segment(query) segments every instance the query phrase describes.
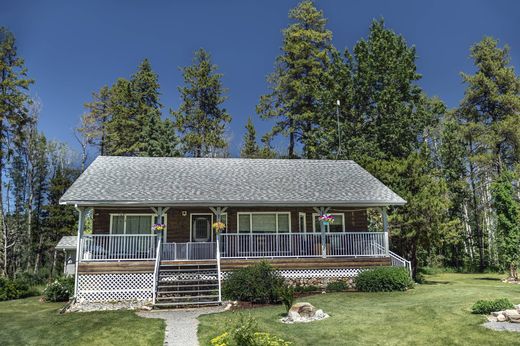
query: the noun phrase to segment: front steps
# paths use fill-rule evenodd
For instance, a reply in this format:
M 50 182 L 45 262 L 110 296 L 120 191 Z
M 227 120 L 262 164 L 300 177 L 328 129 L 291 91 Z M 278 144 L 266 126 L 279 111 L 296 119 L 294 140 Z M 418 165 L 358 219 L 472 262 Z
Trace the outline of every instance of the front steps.
M 185 262 L 179 261 L 162 261 L 160 265 L 158 276 L 156 301 L 155 308 L 176 308 L 183 307 L 217 305 L 219 304 L 219 294 L 218 271 L 216 261 L 189 261 Z

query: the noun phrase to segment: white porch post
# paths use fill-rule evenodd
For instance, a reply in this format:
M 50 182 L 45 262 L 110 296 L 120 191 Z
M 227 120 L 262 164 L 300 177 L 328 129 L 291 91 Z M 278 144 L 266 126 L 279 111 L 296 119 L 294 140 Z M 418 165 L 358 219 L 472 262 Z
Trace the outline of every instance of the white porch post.
M 384 243 L 385 255 L 388 256 L 389 256 L 389 241 L 388 222 L 387 211 L 387 207 L 382 207 L 381 210 L 383 222 L 384 239 Z
M 220 256 L 220 233 L 219 231 L 216 235 L 216 258 L 217 264 L 218 286 L 218 302 L 221 303 L 222 301 L 221 275 Z M 217 222 L 221 222 L 222 216 L 222 215 L 227 209 L 227 207 L 210 207 L 210 209 L 216 216 L 216 218 Z
M 83 238 L 85 219 L 85 207 L 75 207 L 78 211 L 79 217 L 78 224 L 78 228 L 76 256 L 75 279 L 75 288 L 74 297 L 77 297 L 78 289 L 78 269 L 81 258 L 80 259 L 81 254 L 81 250 Z
M 326 238 L 325 229 L 325 225 L 324 221 L 320 220 L 321 241 L 322 252 L 322 256 L 323 258 L 327 257 Z M 314 208 L 314 209 L 319 215 L 320 216 L 325 214 L 331 209 L 328 207 L 322 207 L 318 208 Z

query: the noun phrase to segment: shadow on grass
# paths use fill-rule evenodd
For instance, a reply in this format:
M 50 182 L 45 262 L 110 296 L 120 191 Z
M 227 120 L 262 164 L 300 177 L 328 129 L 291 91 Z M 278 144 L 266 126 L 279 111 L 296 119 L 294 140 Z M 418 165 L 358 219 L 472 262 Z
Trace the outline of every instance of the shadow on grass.
M 448 281 L 430 280 L 426 280 L 420 284 L 425 285 L 441 285 L 450 284 L 453 282 Z
M 483 277 L 479 277 L 481 278 L 474 278 L 474 280 L 478 280 L 491 281 L 501 281 L 501 279 L 499 278 Z

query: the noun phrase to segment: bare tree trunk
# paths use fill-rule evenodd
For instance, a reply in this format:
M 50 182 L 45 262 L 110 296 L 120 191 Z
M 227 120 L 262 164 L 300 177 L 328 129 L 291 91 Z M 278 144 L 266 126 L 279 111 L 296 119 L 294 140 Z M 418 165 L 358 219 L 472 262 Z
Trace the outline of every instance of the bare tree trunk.
M 470 179 L 470 184 L 472 192 L 473 208 L 473 215 L 475 223 L 475 228 L 477 236 L 479 253 L 479 267 L 480 271 L 483 271 L 485 267 L 484 256 L 484 248 L 483 233 L 479 217 L 479 213 L 478 211 L 479 207 L 476 188 L 476 169 L 474 163 L 469 159 Z M 471 138 L 469 143 L 470 149 L 473 147 Z
M 295 144 L 295 134 L 293 126 L 294 126 L 294 120 L 290 119 L 289 122 L 289 138 L 288 157 L 291 159 L 295 158 L 294 152 Z
M 34 269 L 34 273 L 37 273 L 39 268 L 39 264 L 41 257 L 41 250 L 43 242 L 43 235 L 40 234 L 38 246 L 36 250 L 36 255 Z

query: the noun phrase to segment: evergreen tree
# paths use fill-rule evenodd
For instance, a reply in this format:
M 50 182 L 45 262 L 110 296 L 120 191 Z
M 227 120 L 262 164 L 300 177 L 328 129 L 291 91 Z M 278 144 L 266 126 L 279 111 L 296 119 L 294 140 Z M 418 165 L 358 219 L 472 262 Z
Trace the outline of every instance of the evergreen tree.
M 244 158 L 258 158 L 260 154 L 260 150 L 257 142 L 256 135 L 256 131 L 253 122 L 250 116 L 247 123 L 245 127 L 246 129 L 246 133 L 243 139 L 243 144 L 240 156 Z
M 100 155 L 107 155 L 107 131 L 106 127 L 108 122 L 110 119 L 110 88 L 105 85 L 97 92 L 92 92 L 92 101 L 84 104 L 87 109 L 87 113 L 82 116 L 81 123 L 79 130 L 80 134 L 86 138 L 85 142 L 98 148 Z
M 416 70 L 416 52 L 414 47 L 409 47 L 403 37 L 386 28 L 383 21 L 379 20 L 372 23 L 368 38 L 360 40 L 354 47 L 354 93 L 353 100 L 355 117 L 362 126 L 358 130 L 368 147 L 362 147 L 358 150 L 369 151 L 372 158 L 405 158 L 418 147 L 418 138 L 426 127 L 431 126 L 434 120 L 432 114 L 443 110 L 430 109 L 440 106 L 430 103 L 416 83 L 421 77 Z
M 520 242 L 520 205 L 517 199 L 517 192 L 514 188 L 512 183 L 513 179 L 511 172 L 504 170 L 495 183 L 492 184 L 493 203 L 497 216 L 497 228 L 499 255 L 500 263 L 505 267 L 509 269 L 511 279 L 518 280 L 517 268 L 520 261 L 520 254 L 518 250 Z
M 132 83 L 124 78 L 119 78 L 110 90 L 110 108 L 111 118 L 106 127 L 107 131 L 107 155 L 132 156 L 137 156 L 140 150 L 141 128 L 138 118 L 137 103 L 132 88 Z
M 23 144 L 23 129 L 30 120 L 28 113 L 27 106 L 30 101 L 27 94 L 27 90 L 29 86 L 33 81 L 27 77 L 27 71 L 24 65 L 24 60 L 17 56 L 17 52 L 14 35 L 5 28 L 0 26 L 0 205 L 2 237 L 0 239 L 2 256 L 0 274 L 6 274 L 6 269 L 8 266 L 8 250 L 14 245 L 12 231 L 8 229 L 5 210 L 4 199 L 5 194 L 3 190 L 6 159 L 8 159 L 8 153 L 13 146 L 20 148 Z
M 327 71 L 330 60 L 332 33 L 326 29 L 326 21 L 322 12 L 317 9 L 311 1 L 306 0 L 290 11 L 289 18 L 294 21 L 283 33 L 283 40 L 282 53 L 276 60 L 275 70 L 268 78 L 271 90 L 269 94 L 262 96 L 257 107 L 257 112 L 265 119 L 276 119 L 276 125 L 272 128 L 271 135 L 283 134 L 289 137 L 288 158 L 296 158 L 296 142 L 303 144 L 303 156 L 309 158 L 317 158 L 317 152 L 316 133 L 320 120 L 318 116 L 321 102 L 319 98 L 320 92 L 327 84 L 329 77 Z
M 158 76 L 152 69 L 149 59 L 145 59 L 140 65 L 137 72 L 133 75 L 131 80 L 132 88 L 132 94 L 136 101 L 136 108 L 137 119 L 140 129 L 139 156 L 163 156 L 161 148 L 161 141 L 165 140 L 163 136 L 161 113 L 162 106 L 159 100 L 160 93 L 159 90 Z
M 215 156 L 219 149 L 227 148 L 227 142 L 224 136 L 226 125 L 231 121 L 231 117 L 222 104 L 226 99 L 224 95 L 226 91 L 221 84 L 222 74 L 216 73 L 217 67 L 212 64 L 210 54 L 203 49 L 199 49 L 195 54 L 193 65 L 182 68 L 185 85 L 179 88 L 182 101 L 178 111 L 172 112 L 176 120 L 176 126 L 182 136 L 181 141 L 184 153 L 196 157 Z

